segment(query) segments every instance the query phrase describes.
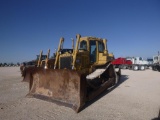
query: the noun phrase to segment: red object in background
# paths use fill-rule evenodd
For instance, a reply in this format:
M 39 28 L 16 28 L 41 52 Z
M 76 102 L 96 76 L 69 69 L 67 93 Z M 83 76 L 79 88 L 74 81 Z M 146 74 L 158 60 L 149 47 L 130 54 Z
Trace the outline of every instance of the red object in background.
M 130 60 L 126 60 L 126 58 L 125 58 L 120 57 L 112 61 L 112 64 L 115 65 L 131 65 L 132 63 L 132 61 Z

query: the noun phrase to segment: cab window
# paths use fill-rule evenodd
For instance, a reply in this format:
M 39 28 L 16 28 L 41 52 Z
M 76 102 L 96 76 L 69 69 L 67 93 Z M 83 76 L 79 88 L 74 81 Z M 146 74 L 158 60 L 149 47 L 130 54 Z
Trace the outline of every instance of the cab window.
M 98 42 L 98 50 L 99 52 L 103 52 L 104 50 L 104 44 L 102 42 Z
M 81 41 L 79 45 L 79 49 L 87 50 L 87 42 L 83 40 L 84 41 Z
M 92 40 L 90 40 L 90 62 L 92 63 L 96 62 L 96 41 Z

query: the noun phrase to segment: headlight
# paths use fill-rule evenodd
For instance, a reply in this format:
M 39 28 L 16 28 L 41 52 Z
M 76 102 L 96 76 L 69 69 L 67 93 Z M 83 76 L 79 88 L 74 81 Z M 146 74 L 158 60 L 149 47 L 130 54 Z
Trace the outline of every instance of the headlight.
M 46 64 L 44 68 L 47 69 L 47 68 Z

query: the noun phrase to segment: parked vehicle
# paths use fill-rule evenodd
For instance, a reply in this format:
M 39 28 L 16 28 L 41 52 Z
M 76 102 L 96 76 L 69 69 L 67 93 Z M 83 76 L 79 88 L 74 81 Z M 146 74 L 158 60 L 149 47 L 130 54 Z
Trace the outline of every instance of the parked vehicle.
M 22 77 L 25 77 L 26 72 L 25 72 L 27 68 L 35 67 L 39 66 L 41 61 L 45 59 L 46 59 L 47 55 L 42 55 L 43 51 L 41 51 L 40 55 L 37 55 L 37 58 L 34 60 L 29 61 L 21 63 L 20 68 L 21 73 Z
M 158 55 L 153 56 L 153 61 L 152 70 L 159 71 L 160 73 L 160 56 L 158 52 Z
M 132 65 L 130 65 L 129 69 L 136 70 L 134 71 L 141 70 L 146 70 L 144 69 L 148 68 L 148 61 L 145 60 L 141 57 L 134 57 L 130 58 L 126 58 L 129 59 L 132 61 Z
M 148 67 L 152 67 L 153 63 L 153 58 L 147 58 L 148 63 Z
M 41 67 L 36 67 L 33 71 L 29 71 L 31 76 L 29 82 L 29 92 L 27 96 L 30 96 L 45 100 L 52 101 L 73 108 L 77 112 L 79 112 L 86 102 L 93 99 L 105 90 L 117 84 L 119 80 L 121 74 L 120 69 L 116 72 L 110 60 L 113 58 L 113 55 L 108 53 L 108 50 L 106 46 L 106 39 L 104 39 L 93 37 L 82 37 L 78 34 L 76 37 L 77 39 L 76 46 L 71 49 L 63 49 L 64 38 L 61 38 L 58 49 L 56 55 L 54 65 L 54 69 L 49 67 L 45 69 Z
M 139 70 L 146 70 L 144 69 L 148 68 L 148 61 L 145 60 L 141 57 L 133 57 L 121 58 L 122 57 L 118 58 L 112 61 L 112 64 L 116 66 L 114 67 L 118 67 L 124 69 L 131 69 L 136 71 Z
M 128 59 L 120 57 L 112 61 L 112 63 L 115 67 L 115 68 L 128 69 L 129 67 L 132 63 L 132 61 L 130 60 L 126 60 Z

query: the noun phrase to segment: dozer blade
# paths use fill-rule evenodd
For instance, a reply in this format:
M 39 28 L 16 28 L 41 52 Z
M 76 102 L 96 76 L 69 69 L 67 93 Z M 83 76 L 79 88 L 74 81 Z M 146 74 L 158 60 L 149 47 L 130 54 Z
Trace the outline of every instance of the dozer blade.
M 82 75 L 76 71 L 72 70 L 64 69 L 48 69 L 36 68 L 31 72 L 30 83 L 30 90 L 27 96 L 35 97 L 41 99 L 57 103 L 57 104 L 61 104 L 65 106 L 70 107 L 76 111 L 77 112 L 79 112 L 80 108 L 85 104 L 86 98 L 85 99 L 86 93 L 86 84 L 85 75 Z
M 34 66 L 28 66 L 30 67 L 26 67 L 23 71 L 23 78 L 22 82 L 29 82 L 30 80 L 32 71 L 35 71 L 33 70 L 37 68 Z

